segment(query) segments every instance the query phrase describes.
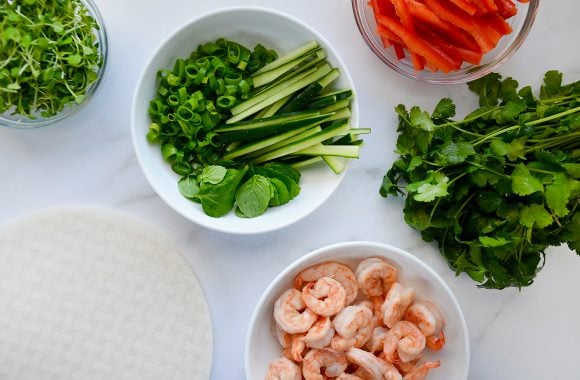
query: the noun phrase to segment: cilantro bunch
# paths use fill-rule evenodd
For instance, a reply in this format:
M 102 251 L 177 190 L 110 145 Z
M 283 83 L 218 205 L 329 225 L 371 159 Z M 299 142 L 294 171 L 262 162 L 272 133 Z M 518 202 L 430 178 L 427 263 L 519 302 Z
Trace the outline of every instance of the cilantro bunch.
M 424 241 L 437 241 L 441 253 L 457 274 L 465 272 L 483 288 L 523 287 L 530 285 L 545 261 L 546 248 L 564 243 L 580 254 L 580 115 L 580 81 L 563 85 L 561 72 L 550 71 L 545 74 L 538 98 L 529 86 L 519 89 L 517 80 L 494 73 L 469 83 L 469 88 L 479 95 L 479 107 L 461 120 L 455 120 L 455 106 L 450 98 L 442 99 L 431 114 L 415 106 L 408 110 L 402 104 L 395 107 L 399 119 L 396 151 L 399 156 L 384 177 L 380 192 L 383 197 L 401 195 L 406 196 L 403 212 L 406 223 L 420 232 Z
M 67 106 L 83 102 L 90 85 L 98 79 L 98 72 L 104 61 L 96 32 L 100 27 L 85 5 L 79 0 L 5 0 L 0 3 L 0 113 L 6 112 L 33 119 L 39 116 L 48 117 L 56 115 Z

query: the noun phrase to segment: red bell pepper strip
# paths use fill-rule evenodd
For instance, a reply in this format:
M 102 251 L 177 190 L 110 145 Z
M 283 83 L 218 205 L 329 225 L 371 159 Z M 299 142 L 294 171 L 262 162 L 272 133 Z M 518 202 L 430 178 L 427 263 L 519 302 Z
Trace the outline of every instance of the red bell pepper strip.
M 426 62 L 432 65 L 436 68 L 446 73 L 458 68 L 456 64 L 443 56 L 429 45 L 427 42 L 417 36 L 416 34 L 409 31 L 398 21 L 391 17 L 379 15 L 378 19 L 381 25 L 388 29 L 402 40 L 408 49 L 425 58 Z
M 440 18 L 453 24 L 471 34 L 479 46 L 482 53 L 485 53 L 493 49 L 496 46 L 489 39 L 481 29 L 479 29 L 473 17 L 461 13 L 461 11 L 457 7 L 451 4 L 445 3 L 441 0 L 425 0 L 425 4 L 432 9 L 432 11 L 439 15 Z

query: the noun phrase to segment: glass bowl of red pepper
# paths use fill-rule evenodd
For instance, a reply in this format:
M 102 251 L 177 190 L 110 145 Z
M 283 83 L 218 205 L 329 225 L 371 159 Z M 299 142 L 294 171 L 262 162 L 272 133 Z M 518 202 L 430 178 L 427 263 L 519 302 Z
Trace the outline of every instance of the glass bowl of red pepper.
M 449 84 L 462 83 L 479 78 L 495 70 L 511 56 L 524 42 L 534 22 L 539 6 L 539 0 L 352 0 L 352 4 L 355 20 L 364 40 L 377 57 L 397 72 L 412 79 L 430 83 Z

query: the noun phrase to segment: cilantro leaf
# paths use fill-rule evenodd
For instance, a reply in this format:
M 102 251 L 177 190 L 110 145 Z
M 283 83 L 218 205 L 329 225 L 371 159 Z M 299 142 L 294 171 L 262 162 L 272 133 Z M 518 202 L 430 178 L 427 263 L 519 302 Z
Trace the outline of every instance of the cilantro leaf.
M 455 116 L 456 110 L 455 104 L 453 103 L 452 99 L 448 98 L 442 98 L 438 103 L 430 116 L 434 119 L 447 119 L 451 118 Z
M 555 96 L 559 95 L 561 90 L 563 75 L 562 73 L 556 70 L 551 70 L 546 72 L 543 80 L 543 83 L 540 89 L 540 99 L 544 99 Z
M 549 212 L 545 209 L 543 205 L 539 204 L 532 204 L 532 205 L 523 207 L 521 212 L 519 221 L 523 226 L 531 228 L 537 228 L 541 229 L 546 227 L 552 224 L 553 219 Z
M 519 163 L 515 168 L 511 175 L 512 179 L 512 190 L 515 194 L 523 196 L 532 194 L 539 191 L 543 192 L 544 188 L 543 184 L 536 178 L 532 175 L 527 167 L 523 163 Z
M 567 207 L 568 202 L 571 195 L 570 187 L 566 178 L 566 176 L 561 173 L 555 175 L 552 184 L 546 186 L 546 203 L 549 208 L 553 211 L 556 216 L 563 217 L 569 214 L 570 211 Z
M 501 86 L 501 75 L 497 73 L 491 73 L 483 77 L 468 83 L 468 88 L 472 91 L 479 95 L 479 105 L 483 107 L 486 106 L 493 106 L 497 105 L 499 98 Z
M 509 241 L 502 237 L 496 238 L 488 236 L 480 236 L 479 238 L 479 242 L 481 243 L 483 247 L 498 247 L 503 246 L 509 243 Z
M 463 162 L 470 156 L 475 154 L 475 150 L 472 144 L 464 141 L 458 142 L 449 141 L 441 146 L 438 157 L 437 162 L 443 166 L 448 165 L 454 165 L 459 164 Z
M 432 201 L 436 198 L 448 195 L 447 191 L 449 179 L 446 175 L 440 172 L 430 171 L 428 176 L 425 180 L 408 184 L 406 188 L 409 193 L 417 193 L 412 197 L 417 201 L 424 202 L 428 202 Z
M 422 129 L 428 132 L 431 132 L 437 128 L 430 116 L 428 112 L 421 110 L 419 107 L 415 106 L 410 109 L 410 123 L 414 126 L 418 128 Z

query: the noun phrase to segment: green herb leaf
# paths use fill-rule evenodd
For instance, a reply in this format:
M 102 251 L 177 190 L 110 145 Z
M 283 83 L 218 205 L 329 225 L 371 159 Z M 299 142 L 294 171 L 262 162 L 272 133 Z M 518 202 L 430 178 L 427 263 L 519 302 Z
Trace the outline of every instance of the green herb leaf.
M 543 205 L 539 204 L 532 204 L 532 205 L 523 207 L 521 212 L 519 221 L 525 227 L 542 229 L 552 224 L 553 219 L 549 212 L 545 209 Z
M 559 173 L 554 176 L 552 184 L 546 186 L 546 205 L 552 210 L 556 216 L 563 217 L 569 214 L 570 211 L 567 207 L 571 194 L 571 190 L 565 175 Z
M 269 205 L 272 195 L 270 179 L 260 175 L 254 175 L 240 186 L 236 193 L 235 201 L 238 208 L 242 214 L 249 218 L 255 217 L 261 215 L 265 212 Z
M 482 245 L 484 247 L 492 248 L 499 247 L 503 246 L 509 243 L 509 241 L 502 237 L 496 238 L 488 236 L 479 236 L 479 241 Z
M 454 103 L 453 103 L 452 99 L 448 98 L 442 98 L 438 103 L 432 113 L 431 117 L 434 119 L 448 119 L 454 117 L 456 112 L 456 108 Z
M 470 156 L 475 154 L 475 151 L 473 147 L 470 143 L 462 141 L 463 142 L 457 142 L 449 141 L 441 146 L 437 162 L 442 166 L 451 165 L 455 165 L 459 164 L 463 162 Z
M 211 165 L 204 167 L 201 173 L 198 178 L 199 181 L 202 185 L 207 183 L 210 184 L 217 184 L 221 182 L 225 177 L 228 171 L 225 167 L 217 165 Z
M 191 199 L 196 197 L 199 192 L 200 188 L 194 176 L 185 176 L 179 180 L 178 184 L 178 188 L 181 194 L 185 197 Z
M 431 202 L 436 198 L 443 197 L 448 195 L 447 188 L 448 188 L 449 178 L 440 172 L 431 171 L 425 181 L 417 182 L 407 185 L 407 192 L 416 193 L 413 197 L 416 201 L 423 202 Z
M 410 115 L 410 123 L 414 126 L 422 129 L 426 131 L 431 132 L 437 127 L 433 122 L 430 116 L 426 111 L 422 111 L 419 107 L 415 106 L 411 108 Z
M 226 175 L 223 178 L 219 183 L 215 184 L 208 182 L 203 182 L 196 197 L 200 199 L 204 213 L 212 217 L 220 217 L 232 210 L 234 203 L 237 190 L 247 170 L 248 169 L 227 169 Z
M 532 194 L 536 192 L 543 192 L 544 188 L 542 183 L 536 177 L 532 176 L 528 168 L 522 163 L 517 165 L 512 173 L 512 191 L 516 194 L 523 196 Z

